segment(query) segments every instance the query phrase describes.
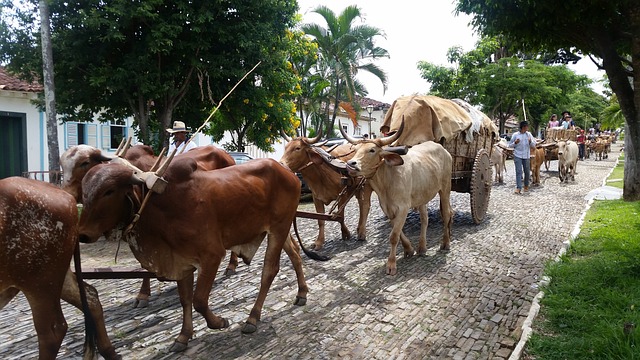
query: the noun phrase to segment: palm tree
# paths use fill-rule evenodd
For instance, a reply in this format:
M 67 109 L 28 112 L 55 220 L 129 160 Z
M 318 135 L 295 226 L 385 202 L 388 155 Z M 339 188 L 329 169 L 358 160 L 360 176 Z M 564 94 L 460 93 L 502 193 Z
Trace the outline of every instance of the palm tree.
M 625 119 L 620 107 L 620 105 L 615 94 L 610 98 L 610 104 L 602 111 L 601 116 L 602 120 L 601 129 L 609 129 L 613 130 L 624 126 Z
M 372 62 L 381 57 L 389 57 L 388 51 L 375 45 L 375 36 L 384 36 L 381 29 L 364 24 L 357 25 L 353 22 L 361 16 L 361 11 L 356 5 L 346 7 L 338 16 L 326 6 L 319 6 L 313 11 L 323 17 L 327 27 L 315 23 L 302 25 L 302 30 L 307 34 L 314 37 L 319 49 L 318 67 L 328 70 L 328 79 L 331 84 L 331 100 L 333 104 L 333 116 L 327 130 L 328 134 L 333 132 L 338 107 L 341 101 L 350 102 L 357 110 L 360 106 L 354 103 L 356 95 L 366 96 L 367 92 L 365 87 L 355 78 L 359 71 L 366 71 L 377 77 L 383 85 L 385 92 L 387 88 L 387 73 Z M 325 109 L 327 116 L 329 111 L 329 105 Z

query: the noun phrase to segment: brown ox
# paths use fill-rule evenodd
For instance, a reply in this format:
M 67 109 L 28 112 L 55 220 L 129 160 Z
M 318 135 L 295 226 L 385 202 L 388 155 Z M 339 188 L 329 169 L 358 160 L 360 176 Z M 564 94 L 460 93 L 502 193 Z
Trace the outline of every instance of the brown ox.
M 398 241 L 402 241 L 405 257 L 413 256 L 414 250 L 411 243 L 402 230 L 410 209 L 417 208 L 420 214 L 421 226 L 418 255 L 426 255 L 426 233 L 428 225 L 428 213 L 427 204 L 438 193 L 440 197 L 440 210 L 444 225 L 444 232 L 440 249 L 448 250 L 450 246 L 452 211 L 450 203 L 452 158 L 448 151 L 439 144 L 429 141 L 414 146 L 403 156 L 384 150 L 383 146 L 390 144 L 400 136 L 404 126 L 404 121 L 396 133 L 390 137 L 373 140 L 358 140 L 350 137 L 342 131 L 344 137 L 350 142 L 356 145 L 356 153 L 347 164 L 353 176 L 365 176 L 378 196 L 381 208 L 390 221 L 392 226 L 390 237 L 391 249 L 387 263 L 387 274 L 393 275 L 397 274 L 396 261 L 396 252 Z
M 193 333 L 192 308 L 204 316 L 209 328 L 216 329 L 228 327 L 228 321 L 213 314 L 208 305 L 208 300 L 218 268 L 227 250 L 234 250 L 248 265 L 264 238 L 268 238 L 260 289 L 256 301 L 242 332 L 255 332 L 268 290 L 279 269 L 280 254 L 283 248 L 293 263 L 298 281 L 297 305 L 304 305 L 308 290 L 303 275 L 301 257 L 288 239 L 290 228 L 296 213 L 300 191 L 300 182 L 295 175 L 273 160 L 261 159 L 213 171 L 198 170 L 196 161 L 189 158 L 175 158 L 164 175 L 169 184 L 163 193 L 152 195 L 136 226 L 127 238 L 132 251 L 143 267 L 167 279 L 176 280 L 183 310 L 183 322 L 180 334 L 175 341 L 171 351 L 183 351 Z M 133 211 L 137 211 L 139 204 L 135 199 L 140 195 L 139 179 L 132 176 L 132 170 L 120 164 L 101 164 L 90 170 L 83 180 L 83 210 L 80 221 L 80 240 L 93 243 L 102 233 L 130 220 Z M 194 272 L 197 267 L 198 273 L 194 292 Z
M 78 284 L 74 274 L 69 269 L 69 264 L 78 235 L 78 219 L 76 203 L 72 196 L 58 188 L 43 182 L 16 177 L 0 180 L 0 310 L 20 291 L 24 292 L 32 311 L 33 319 L 38 339 L 40 359 L 55 359 L 68 327 L 60 307 L 60 298 L 82 310 Z M 90 307 L 97 329 L 91 329 L 87 325 L 86 351 L 85 358 L 93 358 L 92 337 L 98 336 L 98 345 L 100 353 L 107 359 L 115 359 L 119 358 L 110 342 L 105 330 L 102 310 L 95 289 L 85 284 Z
M 339 196 L 344 187 L 341 181 L 341 175 L 324 162 L 314 150 L 312 146 L 320 140 L 320 135 L 315 138 L 298 137 L 293 139 L 286 137 L 287 142 L 284 154 L 280 161 L 295 172 L 300 172 L 311 190 L 316 212 L 325 213 L 325 206 L 338 199 L 337 209 L 343 209 L 338 213 L 343 219 L 344 215 L 344 205 L 348 198 Z M 359 240 L 366 240 L 366 223 L 370 205 L 371 187 L 366 185 L 355 193 L 360 209 L 360 216 L 357 231 Z M 332 155 L 341 160 L 348 161 L 353 155 L 352 145 L 343 144 L 331 151 Z M 325 239 L 325 220 L 318 220 L 319 232 L 315 242 L 315 249 L 319 250 L 323 247 Z M 349 239 L 351 235 L 345 224 L 341 221 L 342 239 Z
M 103 155 L 99 149 L 86 145 L 80 145 L 69 148 L 61 157 L 61 164 L 64 176 L 63 189 L 73 195 L 77 201 L 81 203 L 82 189 L 81 182 L 88 171 L 93 167 L 101 163 L 112 160 L 112 158 Z M 210 145 L 196 148 L 177 156 L 177 158 L 186 157 L 195 159 L 200 170 L 212 170 L 229 166 L 235 165 L 234 159 L 223 150 Z M 149 171 L 156 162 L 157 158 L 153 153 L 152 147 L 145 145 L 133 145 L 124 152 L 124 158 L 142 171 Z M 150 295 L 150 279 L 144 278 L 140 290 L 135 300 L 134 307 L 147 307 Z M 238 257 L 232 253 L 226 272 L 228 274 L 234 274 L 238 264 Z
M 545 160 L 546 150 L 541 147 L 530 150 L 530 163 L 532 178 L 532 186 L 539 186 L 541 182 L 540 179 L 540 173 L 541 167 Z

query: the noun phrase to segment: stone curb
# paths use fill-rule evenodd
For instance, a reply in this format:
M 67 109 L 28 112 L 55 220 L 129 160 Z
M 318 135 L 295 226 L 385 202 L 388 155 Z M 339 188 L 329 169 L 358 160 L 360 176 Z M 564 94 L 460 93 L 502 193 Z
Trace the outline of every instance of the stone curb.
M 540 302 L 544 295 L 544 291 L 539 291 L 532 301 L 531 307 L 525 320 L 522 326 L 522 331 L 521 338 L 511 354 L 508 360 L 519 360 L 522 356 L 522 352 L 532 333 L 533 332 L 532 325 L 540 309 Z M 587 213 L 594 201 L 594 199 L 589 199 L 583 211 L 572 232 L 571 232 L 568 240 L 564 241 L 562 247 L 553 261 L 558 262 L 563 255 L 564 255 L 571 244 L 579 234 L 583 223 Z M 621 159 L 618 157 L 610 172 L 604 178 L 601 186 L 606 186 L 607 180 L 611 175 Z M 538 289 L 550 284 L 551 278 L 547 276 L 543 276 L 538 284 Z

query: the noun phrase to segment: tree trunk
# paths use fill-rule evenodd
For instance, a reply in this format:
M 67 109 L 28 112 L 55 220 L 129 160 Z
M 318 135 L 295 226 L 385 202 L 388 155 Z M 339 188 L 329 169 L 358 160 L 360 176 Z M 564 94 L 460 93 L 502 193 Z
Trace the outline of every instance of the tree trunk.
M 41 41 L 43 64 L 43 81 L 45 97 L 46 122 L 47 134 L 48 159 L 50 175 L 49 180 L 52 183 L 59 183 L 60 160 L 58 136 L 57 117 L 55 99 L 55 91 L 53 67 L 53 60 L 50 27 L 50 19 L 49 8 L 46 0 L 39 0 L 39 9 L 41 21 Z
M 609 78 L 611 87 L 617 97 L 626 122 L 625 139 L 625 161 L 623 195 L 623 199 L 627 201 L 640 201 L 640 79 L 640 5 L 636 3 L 629 12 L 629 22 L 636 25 L 632 27 L 631 42 L 631 53 L 633 72 L 633 85 L 627 71 L 623 66 L 619 55 L 614 47 L 614 42 L 607 38 L 600 39 L 599 44 L 602 50 L 603 66 Z

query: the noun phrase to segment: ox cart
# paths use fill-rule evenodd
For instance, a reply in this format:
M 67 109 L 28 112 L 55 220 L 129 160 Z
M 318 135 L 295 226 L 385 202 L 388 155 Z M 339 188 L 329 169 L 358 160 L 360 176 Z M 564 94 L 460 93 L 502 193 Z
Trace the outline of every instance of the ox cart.
M 392 133 L 397 131 L 403 120 L 405 124 L 404 132 L 394 145 L 398 146 L 402 145 L 411 146 L 427 141 L 438 142 L 449 152 L 453 159 L 451 184 L 453 191 L 470 194 L 470 206 L 472 219 L 477 225 L 483 221 L 487 212 L 492 184 L 491 154 L 493 150 L 493 145 L 498 141 L 498 130 L 491 120 L 484 114 L 465 102 L 457 99 L 453 100 L 444 99 L 433 96 L 406 96 L 396 100 L 387 114 L 380 130 L 385 133 Z
M 546 171 L 549 171 L 550 162 L 554 160 L 558 160 L 558 149 L 555 144 L 555 140 L 562 139 L 576 141 L 577 135 L 578 134 L 577 130 L 568 129 L 564 129 L 559 127 L 555 127 L 551 128 L 547 128 L 545 134 L 545 140 L 539 145 L 545 149 L 545 158 L 544 163 Z

